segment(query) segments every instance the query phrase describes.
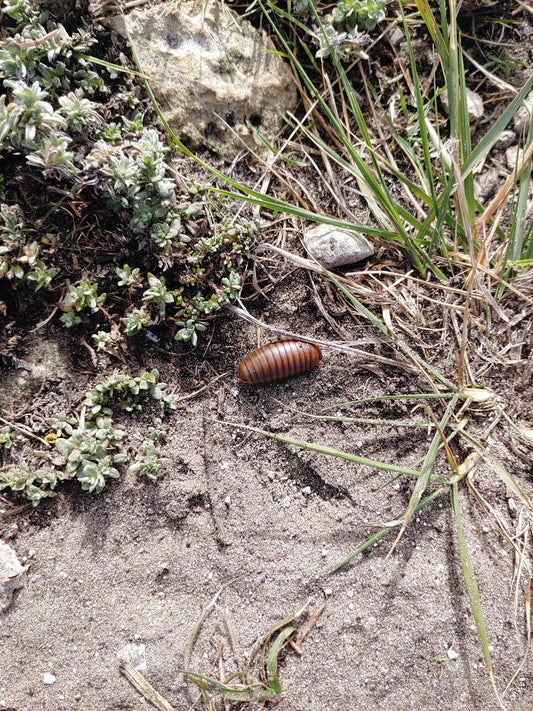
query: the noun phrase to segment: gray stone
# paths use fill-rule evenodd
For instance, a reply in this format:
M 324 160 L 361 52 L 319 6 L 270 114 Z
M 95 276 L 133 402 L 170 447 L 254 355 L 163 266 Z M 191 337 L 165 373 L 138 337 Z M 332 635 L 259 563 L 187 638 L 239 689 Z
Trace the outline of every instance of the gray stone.
M 480 119 L 484 114 L 484 110 L 483 101 L 480 95 L 468 88 L 466 88 L 466 93 L 469 118 L 472 123 Z M 449 114 L 449 104 L 447 91 L 445 90 L 441 93 L 440 98 L 443 109 L 448 116 Z
M 125 36 L 129 33 L 143 69 L 165 117 L 177 137 L 190 148 L 207 147 L 230 160 L 245 147 L 260 153 L 266 149 L 254 138 L 247 121 L 271 142 L 284 125 L 280 112 L 294 110 L 297 102 L 296 88 L 288 65 L 278 55 L 272 54 L 273 47 L 264 31 L 259 31 L 218 0 L 182 0 L 181 2 L 156 5 L 143 12 L 135 11 L 123 17 L 114 17 L 108 23 Z
M 0 541 L 0 613 L 4 612 L 11 603 L 14 591 L 24 585 L 25 581 L 27 568 L 21 564 L 12 548 L 3 541 Z
M 505 149 L 512 145 L 516 140 L 516 134 L 511 130 L 505 130 L 501 132 L 501 133 L 498 139 L 495 144 L 496 149 Z
M 304 237 L 304 242 L 307 252 L 323 266 L 327 269 L 332 269 L 343 265 L 355 263 L 375 254 L 372 243 L 366 238 L 359 234 L 324 224 L 320 224 L 308 230 Z

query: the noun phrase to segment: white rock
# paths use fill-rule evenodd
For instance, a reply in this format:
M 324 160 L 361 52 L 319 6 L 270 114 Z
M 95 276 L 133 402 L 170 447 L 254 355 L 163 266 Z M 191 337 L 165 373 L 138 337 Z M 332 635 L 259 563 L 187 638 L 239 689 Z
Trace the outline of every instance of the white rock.
M 480 95 L 468 88 L 466 88 L 466 93 L 469 118 L 471 122 L 479 120 L 484 114 L 484 110 L 483 101 Z M 447 91 L 445 89 L 440 96 L 442 106 L 445 113 L 449 115 L 449 104 Z
M 129 662 L 138 672 L 146 671 L 147 667 L 145 654 L 146 648 L 144 644 L 135 644 L 131 643 L 126 645 L 117 652 L 117 658 L 123 662 Z
M 22 587 L 25 583 L 27 567 L 22 566 L 15 553 L 10 546 L 3 541 L 0 541 L 0 613 L 7 609 L 11 602 L 15 590 Z
M 46 685 L 51 685 L 55 683 L 57 679 L 56 680 L 56 676 L 51 673 L 47 672 L 46 671 L 43 675 L 43 683 Z
M 344 265 L 358 262 L 374 254 L 373 244 L 363 236 L 356 233 L 323 224 L 319 224 L 308 230 L 304 237 L 304 242 L 307 253 L 327 269 L 331 269 Z
M 298 94 L 288 66 L 278 55 L 271 53 L 274 48 L 265 32 L 258 30 L 219 0 L 182 0 L 153 6 L 144 11 L 134 11 L 123 17 L 118 15 L 107 22 L 125 37 L 127 28 L 143 69 L 164 115 L 177 137 L 189 147 L 206 147 L 231 160 L 246 146 L 260 152 L 266 150 L 254 137 L 247 121 L 271 141 L 285 124 L 280 114 L 296 107 Z
M 447 651 L 447 655 L 450 660 L 454 660 L 458 658 L 459 655 L 458 654 L 454 649 L 450 647 Z

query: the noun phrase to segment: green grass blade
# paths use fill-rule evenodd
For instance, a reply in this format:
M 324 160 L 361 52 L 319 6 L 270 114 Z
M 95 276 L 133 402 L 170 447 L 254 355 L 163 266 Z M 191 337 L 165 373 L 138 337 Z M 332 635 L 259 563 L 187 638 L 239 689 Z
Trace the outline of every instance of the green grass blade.
M 449 66 L 449 45 L 438 24 L 427 0 L 415 0 L 416 6 L 437 48 L 439 56 L 444 67 Z
M 278 441 L 329 456 L 337 457 L 352 462 L 380 470 L 396 472 L 418 478 L 421 472 L 408 467 L 404 467 L 358 456 L 330 447 L 309 442 L 298 440 L 277 434 L 254 427 L 232 422 L 223 422 L 224 424 L 249 430 Z M 437 476 L 432 476 L 430 480 L 443 484 L 448 483 L 444 478 Z M 217 420 L 221 425 L 222 422 Z
M 533 74 L 526 82 L 501 115 L 474 148 L 461 166 L 461 171 L 463 178 L 470 174 L 486 157 L 488 153 L 500 136 L 501 132 L 505 129 L 533 87 Z
M 243 688 L 235 688 L 223 683 L 212 677 L 191 671 L 182 671 L 180 672 L 186 674 L 202 691 L 212 690 L 218 692 L 225 698 L 232 701 L 238 701 L 242 702 L 249 701 L 253 699 L 262 700 L 270 699 L 279 693 L 269 686 L 265 685 L 260 682 L 250 682 Z
M 389 526 L 370 536 L 367 540 L 345 559 L 335 566 L 332 572 L 335 572 L 348 563 L 355 557 L 380 540 L 389 533 L 397 528 L 398 523 L 396 526 Z M 447 485 L 439 488 L 420 501 L 415 510 L 415 513 L 417 513 L 448 489 Z
M 296 633 L 296 629 L 293 627 L 285 627 L 278 635 L 272 644 L 268 655 L 266 664 L 267 672 L 268 687 L 272 690 L 273 694 L 281 693 L 282 689 L 281 684 L 279 680 L 277 671 L 278 667 L 278 656 L 281 650 L 285 645 L 290 637 Z
M 528 210 L 528 202 L 532 161 L 530 157 L 521 173 L 517 189 L 517 194 L 513 213 L 508 232 L 506 249 L 500 275 L 503 280 L 508 282 L 513 273 L 513 268 L 512 264 L 520 260 L 521 256 L 526 250 L 524 249 L 526 242 L 526 221 Z M 524 151 L 528 149 L 532 142 L 533 138 L 533 127 L 530 121 L 528 136 L 524 147 Z M 497 286 L 495 295 L 496 299 L 500 299 L 505 290 L 504 285 L 500 282 Z
M 422 468 L 412 493 L 405 512 L 402 525 L 396 539 L 385 560 L 390 556 L 413 516 L 430 479 L 437 454 L 443 441 L 442 435 L 445 431 L 450 417 L 452 415 L 460 396 L 458 392 L 450 402 L 439 425 L 439 429 L 435 434 L 425 458 Z

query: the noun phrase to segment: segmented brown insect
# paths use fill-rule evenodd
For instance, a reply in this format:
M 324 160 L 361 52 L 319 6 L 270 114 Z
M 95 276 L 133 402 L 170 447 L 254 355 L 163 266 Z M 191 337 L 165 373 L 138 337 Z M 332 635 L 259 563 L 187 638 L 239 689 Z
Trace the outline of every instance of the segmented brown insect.
M 244 358 L 239 365 L 238 374 L 239 379 L 249 385 L 260 385 L 279 381 L 314 369 L 319 363 L 321 356 L 321 350 L 317 345 L 293 340 L 284 340 L 268 344 L 255 350 Z

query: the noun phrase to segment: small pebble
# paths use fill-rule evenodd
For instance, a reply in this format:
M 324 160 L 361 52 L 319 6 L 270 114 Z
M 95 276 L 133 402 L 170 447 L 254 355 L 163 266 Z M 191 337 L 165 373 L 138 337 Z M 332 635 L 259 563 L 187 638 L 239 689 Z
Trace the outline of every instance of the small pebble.
M 311 493 L 311 487 L 309 486 L 305 486 L 301 491 L 302 495 L 307 496 L 309 496 Z
M 291 498 L 288 496 L 287 496 L 283 498 L 281 502 L 281 506 L 285 508 L 289 508 L 291 504 Z
M 531 92 L 520 107 L 516 112 L 514 118 L 514 130 L 517 135 L 519 135 L 526 132 L 528 127 L 533 109 L 533 92 Z
M 501 132 L 501 133 L 498 139 L 495 144 L 495 147 L 502 150 L 507 148 L 513 144 L 516 140 L 516 134 L 511 130 L 505 130 Z
M 136 644 L 130 643 L 121 648 L 117 653 L 117 657 L 120 661 L 129 662 L 138 672 L 146 671 L 147 667 L 145 653 L 146 648 L 144 644 Z
M 47 685 L 51 685 L 55 683 L 56 681 L 56 676 L 48 672 L 47 672 L 43 674 L 43 683 Z
M 458 658 L 459 655 L 458 654 L 454 649 L 450 647 L 447 651 L 447 655 L 450 660 L 454 660 Z
M 521 158 L 523 154 L 523 150 L 520 150 L 517 145 L 508 147 L 505 153 L 506 162 L 508 169 L 514 171 L 520 162 Z
M 484 114 L 484 110 L 483 101 L 480 95 L 468 88 L 467 87 L 466 92 L 469 118 L 471 122 L 479 120 Z M 440 98 L 444 112 L 449 115 L 449 105 L 447 91 L 445 90 L 441 93 Z

